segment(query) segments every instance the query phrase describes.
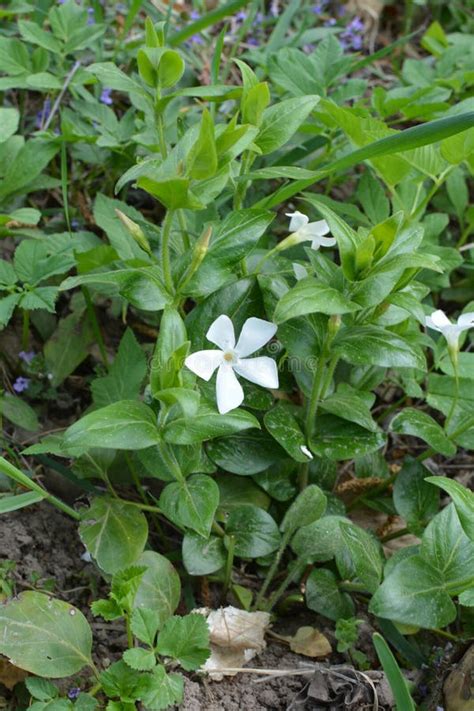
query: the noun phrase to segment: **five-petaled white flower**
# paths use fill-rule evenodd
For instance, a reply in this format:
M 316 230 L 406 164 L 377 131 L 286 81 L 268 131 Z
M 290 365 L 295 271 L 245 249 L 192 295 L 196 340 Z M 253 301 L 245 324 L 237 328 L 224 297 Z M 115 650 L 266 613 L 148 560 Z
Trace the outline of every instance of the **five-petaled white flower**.
M 426 326 L 437 331 L 442 333 L 448 343 L 448 347 L 454 351 L 458 351 L 459 347 L 459 337 L 462 332 L 474 326 L 474 312 L 465 313 L 458 317 L 457 323 L 453 324 L 442 310 L 436 310 L 431 315 L 426 318 Z
M 328 224 L 325 220 L 313 222 L 309 222 L 309 218 L 301 212 L 297 211 L 293 213 L 285 213 L 290 219 L 289 229 L 291 233 L 291 237 L 295 238 L 295 244 L 304 241 L 311 241 L 311 247 L 316 250 L 323 246 L 330 247 L 336 244 L 336 239 L 331 237 L 325 237 L 330 231 Z
M 274 335 L 277 329 L 275 324 L 258 318 L 252 317 L 246 320 L 236 344 L 234 329 L 231 319 L 225 315 L 221 315 L 211 325 L 206 335 L 207 339 L 218 346 L 222 350 L 203 350 L 192 354 L 186 358 L 185 365 L 198 376 L 208 382 L 217 368 L 216 394 L 218 410 L 222 415 L 241 405 L 244 398 L 243 390 L 235 374 L 237 374 L 258 385 L 273 389 L 278 388 L 278 373 L 276 363 L 272 358 L 264 356 L 248 359 L 247 357 L 262 348 Z

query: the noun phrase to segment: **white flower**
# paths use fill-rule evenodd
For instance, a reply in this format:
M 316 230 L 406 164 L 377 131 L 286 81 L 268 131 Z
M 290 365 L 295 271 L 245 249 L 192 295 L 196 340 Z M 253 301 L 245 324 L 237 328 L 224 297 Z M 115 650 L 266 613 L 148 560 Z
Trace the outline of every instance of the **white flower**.
M 450 349 L 457 351 L 459 348 L 459 337 L 462 332 L 474 326 L 474 312 L 465 313 L 459 316 L 457 323 L 453 324 L 442 310 L 436 310 L 431 315 L 426 318 L 426 326 L 437 331 L 442 333 L 446 340 Z
M 237 345 L 232 322 L 228 316 L 222 314 L 211 325 L 206 335 L 207 339 L 218 346 L 222 350 L 203 350 L 192 354 L 186 358 L 185 365 L 194 373 L 208 382 L 217 368 L 216 394 L 218 410 L 222 415 L 241 405 L 244 397 L 242 388 L 235 373 L 254 383 L 272 389 L 278 388 L 278 373 L 275 361 L 265 356 L 248 359 L 247 356 L 257 351 L 271 339 L 277 330 L 277 325 L 253 316 L 245 321 Z
M 295 244 L 304 241 L 311 241 L 311 247 L 316 250 L 321 246 L 334 246 L 337 242 L 335 238 L 327 237 L 323 237 L 330 232 L 327 222 L 324 220 L 313 222 L 309 222 L 309 218 L 301 212 L 297 211 L 293 213 L 286 213 L 286 216 L 290 217 L 289 231 L 292 233 L 291 237 L 295 238 Z

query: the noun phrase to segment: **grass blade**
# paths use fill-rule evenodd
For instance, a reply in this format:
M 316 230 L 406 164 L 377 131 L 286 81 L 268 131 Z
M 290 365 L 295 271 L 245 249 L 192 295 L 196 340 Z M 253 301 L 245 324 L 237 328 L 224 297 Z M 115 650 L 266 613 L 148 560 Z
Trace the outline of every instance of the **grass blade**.
M 394 698 L 397 711 L 416 711 L 416 707 L 410 693 L 406 682 L 401 672 L 396 660 L 389 647 L 382 636 L 378 633 L 374 633 L 373 638 L 373 642 L 379 659 L 389 682 Z

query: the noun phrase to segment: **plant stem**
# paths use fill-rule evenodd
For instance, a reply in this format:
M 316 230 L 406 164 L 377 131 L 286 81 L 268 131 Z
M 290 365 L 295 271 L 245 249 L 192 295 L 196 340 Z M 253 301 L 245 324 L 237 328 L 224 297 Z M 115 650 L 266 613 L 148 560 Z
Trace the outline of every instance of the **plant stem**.
M 127 644 L 129 649 L 133 648 L 134 647 L 133 636 L 131 628 L 130 619 L 128 613 L 125 618 L 126 622 Z
M 448 428 L 456 409 L 457 404 L 459 399 L 459 374 L 457 366 L 455 368 L 455 392 L 450 409 L 447 416 L 444 425 L 445 432 Z
M 288 544 L 291 533 L 289 529 L 283 535 L 281 544 L 271 566 L 268 571 L 264 581 L 260 589 L 252 609 L 258 609 L 261 604 L 266 592 L 272 581 L 278 568 L 280 562 L 283 554 Z
M 22 348 L 25 352 L 29 350 L 30 338 L 30 314 L 27 309 L 23 309 L 22 312 Z
M 61 500 L 50 494 L 41 486 L 17 468 L 2 457 L 0 457 L 0 471 L 7 476 L 26 488 L 41 494 L 44 498 L 46 500 L 57 508 L 76 520 L 80 520 L 80 514 Z
M 224 604 L 231 583 L 234 557 L 235 543 L 235 537 L 232 535 L 227 536 L 228 545 L 227 558 L 226 562 L 225 571 L 224 581 L 221 598 L 222 604 Z
M 101 356 L 104 365 L 107 371 L 109 370 L 109 364 L 104 341 L 93 303 L 88 288 L 83 285 L 82 290 L 86 304 L 86 308 L 91 325 Z
M 174 287 L 171 268 L 170 249 L 170 239 L 173 214 L 173 210 L 167 210 L 162 226 L 161 245 L 161 251 L 164 279 L 167 290 L 172 294 L 174 293 Z
M 318 408 L 324 373 L 324 360 L 322 356 L 318 362 L 313 380 L 312 388 L 308 404 L 306 418 L 306 425 L 305 425 L 307 440 L 310 441 L 314 432 L 315 420 Z
M 299 561 L 296 561 L 294 565 L 275 592 L 271 595 L 265 608 L 267 612 L 270 612 L 288 587 L 303 571 L 307 564 Z

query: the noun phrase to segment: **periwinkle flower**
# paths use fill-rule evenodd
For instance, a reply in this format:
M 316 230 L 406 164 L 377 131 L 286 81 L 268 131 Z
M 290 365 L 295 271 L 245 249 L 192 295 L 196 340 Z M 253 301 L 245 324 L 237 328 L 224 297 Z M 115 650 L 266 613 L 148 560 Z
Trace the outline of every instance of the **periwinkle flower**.
M 70 700 L 74 700 L 78 698 L 82 690 L 78 687 L 73 687 L 68 691 L 67 695 Z
M 18 355 L 21 360 L 25 363 L 29 365 L 35 357 L 36 355 L 37 354 L 33 351 L 22 351 L 24 350 L 20 351 Z
M 49 98 L 45 98 L 42 109 L 37 113 L 36 118 L 35 125 L 37 129 L 42 129 L 49 116 L 51 112 L 51 102 Z
M 199 12 L 195 10 L 191 10 L 189 17 L 193 20 L 198 20 L 201 16 Z
M 236 374 L 260 386 L 272 389 L 278 388 L 278 373 L 276 363 L 272 358 L 265 356 L 246 358 L 262 348 L 276 333 L 277 325 L 255 317 L 248 318 L 244 324 L 239 338 L 236 344 L 234 329 L 231 319 L 226 315 L 221 315 L 211 325 L 206 335 L 207 339 L 218 346 L 221 350 L 202 350 L 188 356 L 185 361 L 185 365 L 200 378 L 209 381 L 217 368 L 216 396 L 219 413 L 224 414 L 238 407 L 244 401 L 244 393 Z
M 450 351 L 455 352 L 459 351 L 459 340 L 460 334 L 464 331 L 474 327 L 474 312 L 470 312 L 463 314 L 458 317 L 457 321 L 454 325 L 442 310 L 436 310 L 431 315 L 426 318 L 426 326 L 441 333 L 446 339 Z
M 328 223 L 324 220 L 310 222 L 308 217 L 299 211 L 292 213 L 285 213 L 290 219 L 289 230 L 291 234 L 289 238 L 290 242 L 287 246 L 292 246 L 304 241 L 311 241 L 311 245 L 312 249 L 317 250 L 322 246 L 328 247 L 333 246 L 337 243 L 335 238 L 323 236 L 329 233 L 330 229 Z M 283 242 L 279 244 L 283 245 Z
M 28 389 L 30 383 L 30 379 L 22 376 L 19 376 L 15 381 L 13 385 L 13 390 L 18 393 L 21 393 Z
M 95 13 L 94 8 L 90 7 L 88 8 L 87 9 L 88 16 L 87 21 L 87 25 L 90 25 L 88 26 L 95 24 Z
M 113 100 L 111 96 L 112 90 L 111 88 L 106 87 L 102 90 L 99 101 L 104 104 L 109 106 L 113 104 Z

